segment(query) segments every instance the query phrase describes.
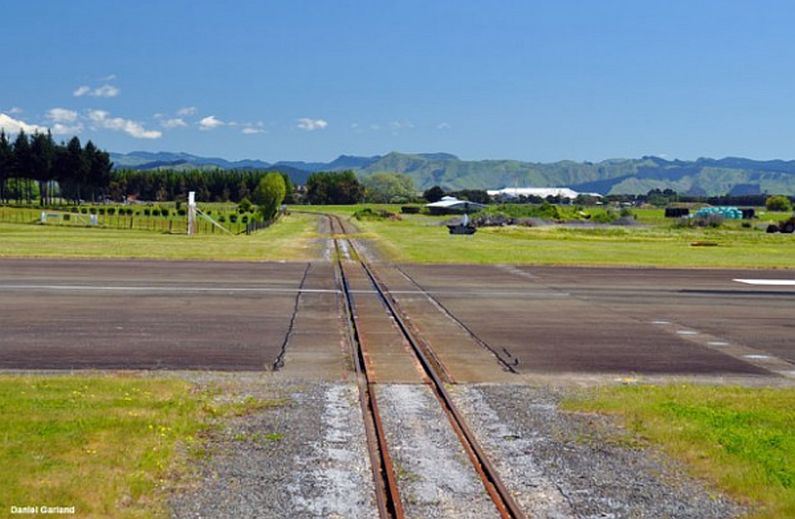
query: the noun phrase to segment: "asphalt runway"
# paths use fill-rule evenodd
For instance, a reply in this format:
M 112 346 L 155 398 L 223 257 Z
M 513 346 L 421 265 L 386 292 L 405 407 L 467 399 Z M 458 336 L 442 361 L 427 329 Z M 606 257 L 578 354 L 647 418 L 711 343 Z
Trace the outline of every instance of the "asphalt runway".
M 784 271 L 687 270 L 492 266 L 378 265 L 377 270 L 409 318 L 409 323 L 432 344 L 456 381 L 500 381 L 508 364 L 521 373 L 553 373 L 764 374 L 768 372 L 737 354 L 731 355 L 707 344 L 739 345 L 795 363 L 795 287 L 788 284 L 746 284 L 733 279 L 793 280 L 795 273 Z M 239 263 L 63 260 L 0 260 L 0 369 L 184 369 L 261 370 L 281 361 L 292 375 L 339 378 L 350 371 L 350 352 L 346 345 L 340 299 L 331 263 Z M 403 359 L 405 346 L 385 340 L 392 331 L 363 278 L 353 271 L 352 286 L 362 333 L 372 345 L 370 363 L 385 380 L 417 380 L 411 365 L 389 359 Z M 471 339 L 462 324 L 486 343 L 490 349 Z M 431 303 L 422 291 L 427 290 L 437 301 Z
M 401 268 L 431 294 L 451 313 L 493 348 L 508 362 L 516 362 L 519 372 L 628 372 L 666 374 L 765 374 L 765 370 L 740 357 L 728 355 L 706 344 L 730 345 L 734 343 L 795 362 L 795 340 L 793 322 L 795 315 L 795 291 L 792 287 L 749 285 L 736 282 L 736 278 L 769 279 L 794 279 L 795 273 L 784 271 L 746 271 L 541 267 L 412 265 Z M 711 340 L 698 344 L 698 338 L 707 334 Z
M 108 369 L 183 369 L 258 370 L 268 367 L 278 357 L 289 327 L 299 285 L 307 268 L 305 263 L 227 263 L 118 261 L 1 260 L 0 269 L 0 368 L 41 369 L 103 368 Z

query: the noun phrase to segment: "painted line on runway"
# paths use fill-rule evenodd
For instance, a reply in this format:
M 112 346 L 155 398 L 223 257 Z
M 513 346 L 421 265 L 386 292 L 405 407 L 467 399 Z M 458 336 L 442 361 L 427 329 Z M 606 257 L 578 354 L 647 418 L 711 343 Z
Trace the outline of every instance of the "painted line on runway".
M 249 293 L 277 293 L 294 294 L 298 292 L 304 293 L 335 294 L 342 293 L 337 289 L 329 289 L 258 287 L 208 287 L 173 285 L 145 286 L 81 285 L 37 284 L 0 284 L 0 290 L 15 291 L 102 291 L 111 292 L 115 291 L 124 292 L 191 292 L 195 293 L 208 292 L 228 293 L 232 292 Z M 543 297 L 567 297 L 567 293 L 532 291 L 520 292 L 516 291 L 506 292 L 491 291 L 487 292 L 479 291 L 443 291 L 428 291 L 428 293 L 440 295 L 524 297 L 530 296 Z M 389 293 L 401 295 L 425 295 L 425 292 L 417 290 L 394 290 Z M 350 292 L 356 294 L 375 294 L 375 290 L 351 290 Z
M 341 293 L 335 289 L 307 289 L 287 288 L 255 287 L 202 287 L 174 285 L 170 286 L 106 286 L 84 285 L 0 285 L 0 290 L 6 290 L 15 291 L 19 290 L 72 291 L 129 291 L 152 292 L 252 292 L 287 293 L 293 294 L 297 292 L 308 293 Z
M 795 286 L 795 279 L 741 279 L 732 279 L 736 282 L 752 285 L 767 286 Z

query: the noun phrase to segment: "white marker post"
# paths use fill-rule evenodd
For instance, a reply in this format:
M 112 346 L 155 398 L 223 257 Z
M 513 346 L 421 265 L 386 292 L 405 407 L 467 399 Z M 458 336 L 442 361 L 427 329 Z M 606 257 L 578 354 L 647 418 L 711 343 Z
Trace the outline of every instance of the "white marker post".
M 191 191 L 188 195 L 188 214 L 187 235 L 194 235 L 196 232 L 196 211 L 195 192 Z

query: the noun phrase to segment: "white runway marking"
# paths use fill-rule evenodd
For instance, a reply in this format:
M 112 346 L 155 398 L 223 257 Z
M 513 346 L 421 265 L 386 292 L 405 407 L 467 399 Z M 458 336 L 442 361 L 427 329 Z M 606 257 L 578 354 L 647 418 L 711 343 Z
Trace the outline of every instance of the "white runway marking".
M 208 292 L 279 293 L 294 294 L 298 292 L 305 293 L 342 293 L 338 289 L 309 289 L 266 287 L 208 287 L 175 285 L 143 286 L 82 285 L 39 284 L 0 284 L 0 290 L 19 291 L 88 291 L 151 292 L 191 292 L 195 293 Z M 564 293 L 540 291 L 460 291 L 428 291 L 428 293 L 439 295 L 494 296 L 521 297 L 531 296 L 542 297 L 568 297 L 569 293 Z M 393 290 L 389 292 L 398 295 L 423 295 L 427 292 L 417 290 Z M 351 290 L 350 293 L 363 294 L 375 294 L 375 290 Z
M 755 360 L 764 360 L 772 358 L 768 355 L 750 354 L 748 355 L 743 355 L 743 357 L 748 359 Z
M 736 282 L 752 285 L 769 286 L 795 286 L 795 279 L 732 279 Z
M 699 333 L 695 331 L 685 330 L 680 330 L 676 332 L 676 333 L 680 335 L 689 336 L 697 335 Z
M 331 289 L 307 289 L 287 288 L 257 287 L 215 287 L 175 286 L 105 286 L 83 285 L 0 285 L 0 290 L 36 290 L 67 291 L 152 291 L 156 292 L 160 291 L 175 292 L 256 292 L 287 293 L 295 293 L 299 291 L 307 293 L 339 293 L 339 290 Z
M 651 322 L 652 324 L 661 325 L 667 325 L 672 323 L 670 321 L 660 320 L 656 320 Z
M 709 341 L 707 344 L 711 346 L 729 346 L 729 343 L 724 341 Z

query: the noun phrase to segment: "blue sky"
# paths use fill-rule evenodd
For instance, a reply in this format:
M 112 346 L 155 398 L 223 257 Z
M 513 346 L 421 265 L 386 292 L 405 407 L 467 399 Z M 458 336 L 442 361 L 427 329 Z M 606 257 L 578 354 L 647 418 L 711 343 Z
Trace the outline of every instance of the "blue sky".
M 543 2 L 517 1 L 238 1 L 226 3 L 205 1 L 52 1 L 46 2 L 11 2 L 4 4 L 0 27 L 5 44 L 0 70 L 0 123 L 8 129 L 21 125 L 51 127 L 63 139 L 74 133 L 112 151 L 182 151 L 235 159 L 294 160 L 329 160 L 342 153 L 368 155 L 397 151 L 447 151 L 467 159 L 508 158 L 537 161 L 594 160 L 651 154 L 683 159 L 737 155 L 755 158 L 795 158 L 795 9 L 790 2 L 617 1 Z

